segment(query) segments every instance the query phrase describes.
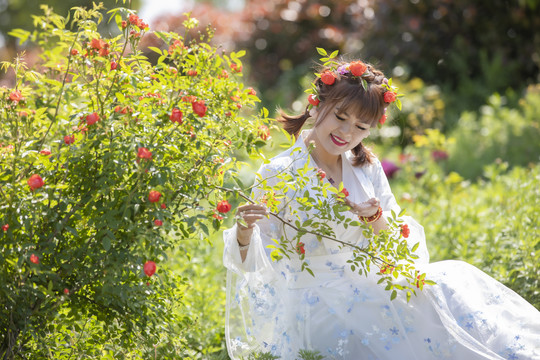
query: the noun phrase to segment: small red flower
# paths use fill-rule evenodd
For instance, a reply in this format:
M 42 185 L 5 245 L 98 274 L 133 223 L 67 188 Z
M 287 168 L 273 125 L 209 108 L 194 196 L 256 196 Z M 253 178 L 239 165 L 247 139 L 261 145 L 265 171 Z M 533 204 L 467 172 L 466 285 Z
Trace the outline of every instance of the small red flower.
M 341 194 L 342 192 L 345 196 L 346 197 L 350 196 L 349 195 L 349 193 L 347 189 L 345 188 L 344 187 L 341 191 Z
M 77 49 L 72 49 L 71 51 L 71 55 L 74 56 L 78 55 L 78 53 L 79 53 Z
M 304 249 L 305 244 L 303 242 L 299 242 L 297 246 L 296 247 L 296 252 L 301 255 L 304 255 L 305 253 L 305 247 Z
M 225 79 L 229 78 L 229 75 L 227 71 L 223 69 L 220 75 L 218 75 L 218 78 L 221 78 Z
M 47 149 L 44 149 L 40 151 L 40 154 L 44 156 L 46 156 L 51 155 L 51 151 Z
M 390 103 L 396 100 L 397 99 L 397 95 L 396 93 L 391 91 L 388 91 L 384 93 L 384 100 L 386 103 Z
M 168 206 L 164 203 L 162 203 L 161 206 L 162 209 L 166 209 L 167 207 Z
M 270 134 L 268 127 L 264 125 L 260 125 L 258 129 L 259 130 L 258 132 L 259 136 L 261 139 L 266 141 L 269 138 Z
M 35 264 L 38 264 L 39 262 L 39 257 L 37 255 L 33 254 L 31 254 L 30 259 L 31 262 Z
M 126 22 L 125 20 L 121 22 L 121 26 L 123 30 L 124 29 L 127 27 L 127 20 Z
M 156 271 L 156 265 L 154 261 L 150 261 L 150 260 L 145 263 L 143 268 L 146 275 L 150 277 L 153 276 Z
M 9 96 L 9 99 L 14 102 L 19 102 L 23 100 L 25 100 L 24 99 L 21 92 L 22 91 L 16 90 L 12 92 L 11 92 Z
M 157 220 L 157 218 L 154 222 L 155 226 L 162 226 L 163 224 L 164 223 L 160 220 Z
M 256 91 L 252 88 L 250 88 L 252 87 L 248 88 L 248 94 L 254 96 L 258 95 L 257 94 Z
M 395 267 L 391 266 L 384 264 L 380 269 L 380 273 L 383 274 L 391 274 L 393 272 L 394 268 Z
M 364 74 L 367 68 L 366 64 L 361 61 L 354 61 L 349 64 L 349 69 L 352 75 L 356 76 L 360 76 Z
M 2 229 L 5 233 L 9 228 L 9 224 L 6 224 L 2 226 Z
M 217 204 L 217 208 L 216 208 L 219 213 L 226 213 L 230 211 L 231 210 L 231 206 L 229 202 L 226 200 L 222 200 Z
M 33 191 L 37 189 L 42 187 L 44 185 L 44 181 L 43 180 L 38 174 L 33 174 L 27 181 L 28 185 L 29 185 L 31 190 Z
M 131 14 L 128 19 L 131 24 L 134 25 L 138 26 L 140 25 L 142 21 L 137 15 L 133 14 Z
M 195 113 L 200 117 L 201 117 L 205 116 L 207 109 L 203 100 L 199 100 L 192 103 L 192 108 Z
M 321 80 L 324 84 L 329 85 L 335 84 L 334 83 L 336 79 L 336 75 L 334 72 L 327 70 L 321 76 Z
M 190 69 L 190 70 L 187 71 L 187 75 L 190 76 L 195 76 L 197 75 L 197 71 L 195 70 Z
M 92 125 L 99 121 L 100 119 L 99 115 L 95 112 L 92 113 L 86 116 L 86 122 L 88 126 Z
M 321 102 L 315 94 L 310 94 L 308 97 L 308 101 L 311 105 L 316 106 Z
M 170 118 L 171 121 L 173 122 L 177 122 L 178 124 L 182 124 L 182 122 L 183 114 L 181 110 L 177 108 L 174 108 L 171 113 Z
M 420 288 L 420 282 L 423 285 L 425 285 L 425 280 L 423 279 L 421 279 L 421 275 L 417 275 L 416 287 L 419 288 Z
M 378 121 L 382 126 L 386 121 L 387 119 L 387 115 L 385 114 L 384 113 Z
M 326 173 L 321 169 L 318 169 L 317 171 L 317 175 L 321 181 L 326 177 Z
M 403 224 L 402 226 L 401 224 L 401 228 L 400 230 L 401 234 L 404 238 L 408 238 L 410 234 L 410 230 L 407 224 Z
M 69 295 L 70 292 L 69 289 L 65 288 L 64 289 L 63 291 L 65 295 Z
M 151 160 L 152 158 L 152 154 L 148 149 L 144 147 L 139 147 L 138 150 L 137 157 L 140 158 L 148 160 Z
M 99 50 L 105 47 L 106 46 L 106 42 L 104 40 L 96 38 L 93 38 L 90 43 L 90 47 L 96 50 Z
M 159 201 L 162 195 L 159 191 L 153 190 L 149 192 L 148 198 L 151 203 L 155 203 Z
M 232 71 L 238 73 L 242 71 L 242 65 L 239 66 L 235 63 L 231 63 L 230 67 Z
M 185 95 L 187 96 L 183 96 L 181 100 L 184 102 L 194 103 L 197 99 L 195 96 L 191 95 Z
M 69 145 L 74 143 L 75 141 L 75 136 L 73 135 L 69 136 L 71 135 L 65 135 L 64 137 L 64 141 L 66 145 Z
M 117 63 L 116 61 L 112 61 L 110 67 L 111 70 L 116 70 L 117 68 Z

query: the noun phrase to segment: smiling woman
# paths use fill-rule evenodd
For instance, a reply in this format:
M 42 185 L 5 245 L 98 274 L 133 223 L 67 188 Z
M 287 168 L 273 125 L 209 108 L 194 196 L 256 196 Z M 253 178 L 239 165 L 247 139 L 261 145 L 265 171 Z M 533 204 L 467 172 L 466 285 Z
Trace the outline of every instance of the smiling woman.
M 411 217 L 404 215 L 391 190 L 380 161 L 362 143 L 372 127 L 384 122 L 386 109 L 391 103 L 400 104 L 396 90 L 380 71 L 362 62 L 333 61 L 331 54 L 314 82 L 314 92 L 304 113 L 297 116 L 282 114 L 280 119 L 286 131 L 297 138 L 294 146 L 261 165 L 250 202 L 237 208 L 238 223 L 224 233 L 224 263 L 228 270 L 226 335 L 229 354 L 233 359 L 248 358 L 252 352 L 264 352 L 286 359 L 294 359 L 304 350 L 319 352 L 323 358 L 357 360 L 380 359 L 426 360 L 431 359 L 539 359 L 537 339 L 540 330 L 540 312 L 515 293 L 473 266 L 459 261 L 429 262 L 423 227 Z M 301 130 L 309 117 L 315 118 L 313 129 Z M 373 256 L 358 255 L 362 251 Z

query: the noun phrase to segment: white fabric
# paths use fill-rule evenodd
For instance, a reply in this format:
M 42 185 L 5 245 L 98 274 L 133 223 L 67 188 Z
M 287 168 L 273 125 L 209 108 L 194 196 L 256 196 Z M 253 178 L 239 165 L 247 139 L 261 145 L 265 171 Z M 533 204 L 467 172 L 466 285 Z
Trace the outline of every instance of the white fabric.
M 401 359 L 405 360 L 444 359 L 508 359 L 513 360 L 540 359 L 540 312 L 514 292 L 471 265 L 458 261 L 443 261 L 430 264 L 423 229 L 413 218 L 405 216 L 404 220 L 412 231 L 408 239 L 411 246 L 419 242 L 417 267 L 438 285 L 427 286 L 407 303 L 402 293 L 392 301 L 383 286 L 376 284 L 378 277 L 372 274 L 361 276 L 352 272 L 346 262 L 351 256 L 350 250 L 328 240 L 318 241 L 315 236 L 307 234 L 301 239 L 305 243 L 306 259 L 316 276 L 300 271 L 301 263 L 298 258 L 285 259 L 273 263 L 269 258 L 269 245 L 283 234 L 294 235 L 293 230 L 272 217 L 259 221 L 254 231 L 245 261 L 241 261 L 236 235 L 236 226 L 224 232 L 224 265 L 228 268 L 227 285 L 226 339 L 231 359 L 247 358 L 254 351 L 270 352 L 284 359 L 295 359 L 299 349 L 318 350 L 327 359 Z M 354 167 L 350 161 L 353 154 L 347 153 L 343 158 L 343 181 L 353 202 L 362 202 L 372 197 L 379 197 L 384 212 L 382 216 L 388 216 L 391 210 L 400 211 L 378 160 L 368 166 Z M 272 185 L 278 181 L 275 175 L 284 171 L 294 174 L 296 169 L 302 168 L 310 158 L 303 142 L 304 133 L 293 147 L 262 166 L 259 172 Z M 331 223 L 338 239 L 361 245 L 365 240 L 358 228 L 344 228 L 340 224 Z M 255 200 L 262 197 L 260 189 L 255 189 L 252 195 Z M 291 211 L 286 208 L 279 214 L 286 219 Z M 314 214 L 302 214 L 304 219 Z

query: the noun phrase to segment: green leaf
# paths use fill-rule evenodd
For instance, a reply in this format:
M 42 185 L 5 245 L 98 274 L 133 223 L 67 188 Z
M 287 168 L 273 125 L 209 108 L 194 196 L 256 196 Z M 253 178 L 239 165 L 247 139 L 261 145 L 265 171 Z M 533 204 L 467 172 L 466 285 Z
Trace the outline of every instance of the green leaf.
M 152 50 L 157 53 L 161 55 L 163 55 L 162 50 L 156 47 L 150 46 L 149 45 L 148 49 Z
M 394 300 L 395 299 L 397 295 L 397 291 L 395 290 L 393 290 L 391 294 L 390 300 Z
M 326 50 L 322 48 L 317 47 L 316 49 L 319 54 L 319 55 L 323 56 L 327 56 L 328 55 Z
M 329 59 L 334 58 L 338 55 L 339 51 L 340 50 L 334 50 L 336 51 L 332 52 L 330 56 L 327 57 L 331 58 Z
M 108 236 L 104 236 L 102 240 L 102 246 L 105 251 L 109 251 L 111 247 L 111 240 Z

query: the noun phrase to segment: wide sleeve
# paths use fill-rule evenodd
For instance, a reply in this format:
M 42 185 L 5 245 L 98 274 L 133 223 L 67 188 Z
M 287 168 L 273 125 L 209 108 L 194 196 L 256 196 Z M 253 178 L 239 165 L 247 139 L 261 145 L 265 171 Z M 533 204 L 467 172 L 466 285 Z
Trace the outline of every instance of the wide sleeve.
M 256 222 L 250 241 L 250 245 L 247 252 L 244 262 L 242 262 L 239 247 L 237 240 L 237 225 L 235 224 L 232 228 L 225 230 L 223 234 L 224 244 L 224 256 L 223 260 L 226 268 L 240 275 L 246 272 L 255 272 L 271 266 L 270 256 L 270 251 L 267 246 L 274 243 L 273 239 L 280 239 L 282 230 L 282 223 L 273 216 L 269 216 Z M 266 179 L 267 186 L 274 186 L 279 180 L 278 175 L 287 168 L 284 161 L 274 161 L 268 164 L 264 164 L 258 171 L 259 176 L 256 177 L 256 184 L 262 179 Z M 251 194 L 251 199 L 260 204 L 265 195 L 263 189 L 259 186 L 255 186 Z
M 370 167 L 368 174 L 373 185 L 375 195 L 380 201 L 383 211 L 383 215 L 387 218 L 391 216 L 392 209 L 397 215 L 402 211 L 398 204 L 392 191 L 385 173 L 379 160 L 375 159 L 374 163 Z M 429 263 L 429 253 L 427 248 L 424 230 L 423 226 L 418 223 L 415 219 L 410 216 L 405 215 L 400 218 L 407 224 L 410 230 L 410 234 L 407 240 L 411 247 L 418 243 L 420 243 L 415 253 L 419 258 L 415 261 L 418 263 Z
M 237 229 L 236 225 L 229 229 L 224 231 L 224 253 L 223 258 L 224 264 L 227 269 L 227 293 L 225 335 L 228 352 L 231 359 L 247 358 L 255 351 L 279 353 L 285 353 L 286 347 L 291 345 L 282 341 L 282 335 L 290 332 L 285 326 L 287 322 L 279 319 L 288 319 L 288 293 L 285 279 L 277 269 L 277 263 L 270 260 L 268 246 L 273 243 L 272 239 L 280 239 L 282 231 L 281 222 L 271 216 L 256 222 L 244 263 L 241 259 L 237 239 Z M 263 165 L 259 171 L 262 178 L 266 178 L 269 186 L 275 185 L 279 180 L 276 176 L 286 168 L 273 160 L 271 163 Z M 260 203 L 265 194 L 259 185 L 255 187 L 251 194 L 252 199 Z M 259 181 L 258 176 L 255 181 Z

